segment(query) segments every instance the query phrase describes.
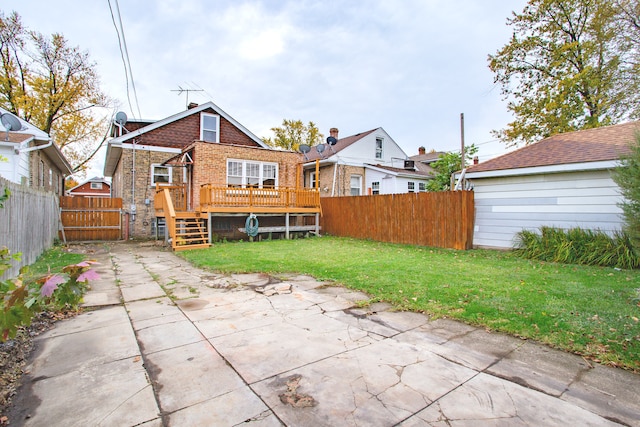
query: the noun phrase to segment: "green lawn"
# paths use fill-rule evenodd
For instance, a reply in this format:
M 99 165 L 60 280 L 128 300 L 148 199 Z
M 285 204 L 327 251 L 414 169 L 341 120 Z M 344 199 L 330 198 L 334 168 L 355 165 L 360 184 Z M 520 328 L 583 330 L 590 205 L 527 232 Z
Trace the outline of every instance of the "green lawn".
M 606 268 L 555 264 L 521 259 L 510 253 L 485 250 L 460 251 L 373 242 L 345 238 L 324 237 L 310 239 L 216 244 L 208 249 L 180 252 L 181 256 L 198 266 L 221 272 L 305 273 L 322 280 L 334 281 L 347 287 L 367 292 L 373 301 L 388 301 L 399 309 L 424 312 L 434 317 L 446 317 L 523 337 L 530 338 L 576 353 L 600 362 L 640 372 L 640 270 L 629 271 Z

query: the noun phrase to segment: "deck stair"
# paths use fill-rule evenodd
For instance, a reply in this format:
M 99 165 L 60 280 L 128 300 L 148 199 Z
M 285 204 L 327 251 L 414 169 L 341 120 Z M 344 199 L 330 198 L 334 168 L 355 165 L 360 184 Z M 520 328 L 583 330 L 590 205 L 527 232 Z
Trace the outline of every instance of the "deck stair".
M 206 228 L 205 221 L 201 216 L 199 212 L 176 212 L 175 221 L 175 234 L 172 238 L 171 242 L 173 250 L 177 251 L 191 249 L 210 247 L 208 235 Z

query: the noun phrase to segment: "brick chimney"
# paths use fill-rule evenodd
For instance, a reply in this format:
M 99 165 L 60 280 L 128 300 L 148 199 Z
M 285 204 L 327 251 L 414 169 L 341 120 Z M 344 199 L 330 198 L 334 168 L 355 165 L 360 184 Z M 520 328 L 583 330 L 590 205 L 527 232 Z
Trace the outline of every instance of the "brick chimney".
M 420 146 L 418 149 L 419 155 L 424 155 L 426 154 L 426 150 L 424 146 Z
M 336 138 L 336 141 L 338 138 L 338 132 L 339 132 L 338 128 L 332 127 L 334 128 L 330 128 L 330 136 Z
M 190 102 L 187 107 L 187 109 L 192 109 L 198 107 L 198 104 L 193 102 Z
M 479 158 L 478 156 L 474 156 L 473 159 L 473 164 L 475 165 L 479 164 Z

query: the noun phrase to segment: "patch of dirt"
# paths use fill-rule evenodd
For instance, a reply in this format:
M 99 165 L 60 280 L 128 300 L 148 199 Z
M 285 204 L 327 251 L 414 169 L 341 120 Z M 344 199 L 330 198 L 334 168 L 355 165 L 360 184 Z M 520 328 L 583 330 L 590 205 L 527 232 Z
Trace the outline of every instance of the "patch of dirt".
M 311 407 L 316 406 L 317 403 L 313 397 L 308 395 L 298 393 L 298 388 L 302 379 L 302 377 L 298 375 L 294 375 L 286 380 L 287 391 L 279 395 L 279 397 L 282 403 L 290 405 L 297 408 L 307 407 Z
M 17 332 L 16 337 L 5 342 L 0 342 L 0 426 L 4 426 L 8 425 L 10 421 L 6 415 L 11 407 L 12 398 L 14 397 L 21 383 L 21 378 L 24 373 L 24 368 L 33 349 L 33 339 L 40 334 L 52 328 L 55 322 L 62 319 L 75 316 L 77 312 L 60 313 L 42 312 L 35 315 L 30 326 L 21 328 Z

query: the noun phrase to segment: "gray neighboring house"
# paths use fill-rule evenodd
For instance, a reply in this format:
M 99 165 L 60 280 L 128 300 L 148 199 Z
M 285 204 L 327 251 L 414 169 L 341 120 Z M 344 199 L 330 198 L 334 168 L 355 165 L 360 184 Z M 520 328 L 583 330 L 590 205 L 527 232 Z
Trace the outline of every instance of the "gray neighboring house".
M 551 226 L 566 229 L 578 227 L 609 232 L 620 230 L 623 224 L 622 211 L 618 205 L 622 200 L 618 187 L 611 177 L 611 170 L 618 165 L 620 156 L 630 152 L 629 144 L 640 129 L 640 121 L 555 135 L 491 160 L 467 168 L 465 178 L 471 182 L 475 195 L 475 222 L 473 247 L 514 248 L 516 234 L 524 229 L 537 230 L 542 226 Z

